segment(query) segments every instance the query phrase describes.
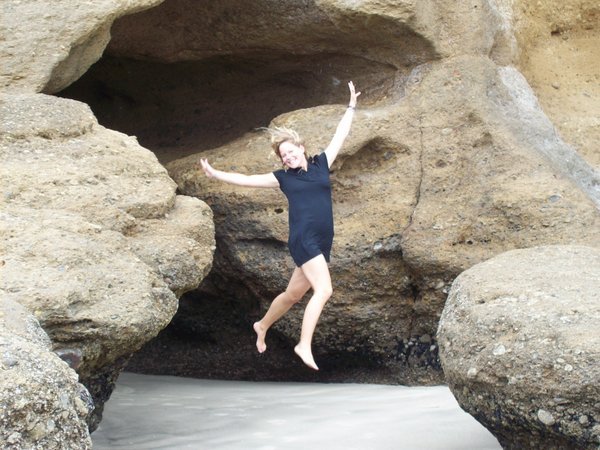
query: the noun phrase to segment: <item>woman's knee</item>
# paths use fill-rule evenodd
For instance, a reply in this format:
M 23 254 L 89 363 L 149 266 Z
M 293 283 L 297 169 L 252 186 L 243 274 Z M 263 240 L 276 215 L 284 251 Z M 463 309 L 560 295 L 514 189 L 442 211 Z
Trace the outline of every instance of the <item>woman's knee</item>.
M 305 291 L 300 292 L 302 291 L 291 289 L 286 289 L 285 294 L 286 300 L 290 303 L 294 304 L 299 302 L 302 298 L 304 295 Z
M 326 300 L 327 300 L 332 296 L 333 292 L 332 286 L 330 285 L 327 285 L 319 287 L 315 290 L 315 293 Z

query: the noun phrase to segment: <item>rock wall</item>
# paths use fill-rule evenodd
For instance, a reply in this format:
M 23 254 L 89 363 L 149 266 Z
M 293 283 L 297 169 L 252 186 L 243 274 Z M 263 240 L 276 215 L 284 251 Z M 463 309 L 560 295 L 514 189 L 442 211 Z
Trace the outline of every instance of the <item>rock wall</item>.
M 600 169 L 600 154 L 597 143 L 600 138 L 600 70 L 597 63 L 600 59 L 600 9 L 594 0 L 579 0 L 566 2 L 552 0 L 541 2 L 517 2 L 514 9 L 515 34 L 520 50 L 517 64 L 535 92 L 544 110 L 565 140 L 575 147 L 590 165 Z
M 336 219 L 335 256 L 331 264 L 335 295 L 327 306 L 315 338 L 323 360 L 344 354 L 392 369 L 396 380 L 408 381 L 428 378 L 416 368 L 435 368 L 436 348 L 433 338 L 450 283 L 461 271 L 506 249 L 538 244 L 573 243 L 596 245 L 600 240 L 600 217 L 594 185 L 597 175 L 566 145 L 559 140 L 517 70 L 499 67 L 486 57 L 455 57 L 416 70 L 408 80 L 405 95 L 399 103 L 358 110 L 348 143 L 333 167 L 334 209 Z M 196 155 L 172 162 L 167 167 L 183 192 L 204 198 L 214 210 L 220 251 L 215 263 L 220 275 L 231 282 L 240 279 L 265 309 L 273 294 L 283 287 L 292 268 L 286 254 L 287 210 L 285 199 L 278 191 L 266 192 L 225 186 L 201 176 L 193 166 Z M 267 160 L 268 144 L 266 136 L 255 133 L 230 144 L 204 153 L 218 168 L 253 173 L 277 169 L 276 160 Z M 277 119 L 277 123 L 294 127 L 307 137 L 310 150 L 324 148 L 344 108 L 324 106 L 292 112 Z M 285 336 L 295 337 L 300 324 L 301 309 L 276 326 Z M 566 154 L 589 178 L 581 177 L 555 161 Z
M 292 267 L 286 251 L 286 204 L 278 191 L 249 191 L 216 184 L 203 178 L 193 166 L 201 151 L 219 168 L 253 173 L 277 169 L 265 136 L 251 131 L 272 122 L 298 128 L 313 153 L 326 146 L 347 101 L 346 81 L 352 78 L 363 93 L 352 132 L 333 170 L 336 234 L 332 267 L 335 294 L 324 314 L 314 344 L 323 369 L 356 381 L 368 379 L 346 368 L 371 367 L 383 374 L 377 381 L 416 383 L 442 379 L 434 336 L 450 284 L 460 272 L 505 250 L 543 244 L 583 244 L 597 247 L 600 227 L 600 181 L 595 164 L 597 152 L 576 134 L 556 133 L 556 120 L 568 123 L 580 110 L 566 108 L 549 120 L 536 98 L 535 79 L 538 56 L 547 37 L 597 36 L 596 9 L 589 0 L 533 6 L 526 2 L 482 0 L 457 5 L 438 0 L 341 2 L 336 0 L 223 2 L 181 0 L 78 3 L 65 0 L 51 7 L 32 0 L 3 5 L 2 78 L 2 172 L 7 255 L 3 269 L 4 292 L 33 311 L 61 354 L 73 363 L 100 404 L 130 353 L 170 322 L 180 294 L 195 287 L 209 270 L 213 245 L 211 211 L 197 197 L 208 202 L 214 213 L 218 246 L 213 271 L 193 297 L 204 301 L 198 321 L 177 319 L 188 335 L 205 338 L 212 348 L 195 373 L 250 377 L 273 366 L 269 356 L 249 366 L 237 363 L 254 346 L 232 346 L 230 352 L 219 352 L 224 342 L 233 342 L 285 284 Z M 296 340 L 301 312 L 296 311 L 278 325 L 273 337 L 285 344 Z M 589 117 L 591 140 L 598 107 L 593 85 L 580 118 Z M 210 326 L 230 315 L 238 322 L 227 333 Z M 570 12 L 555 28 L 545 10 Z M 44 92 L 82 100 L 94 111 L 79 103 L 38 93 Z M 138 139 L 168 165 L 169 175 Z M 302 373 L 300 367 L 278 372 L 290 377 Z M 86 72 L 106 46 L 105 56 Z M 223 369 L 212 362 L 218 353 Z M 193 301 L 185 301 L 193 318 Z M 574 151 L 578 143 L 589 150 Z
M 152 6 L 158 2 L 101 2 L 83 6 L 76 2 L 59 2 L 50 7 L 45 2 L 29 1 L 3 4 L 3 40 L 0 46 L 3 89 L 0 99 L 0 189 L 2 193 L 1 228 L 3 237 L 0 276 L 1 301 L 21 304 L 33 314 L 51 340 L 51 349 L 71 365 L 57 370 L 41 366 L 23 376 L 42 377 L 59 386 L 79 377 L 93 397 L 93 414 L 81 414 L 93 430 L 100 419 L 104 402 L 110 395 L 114 382 L 129 357 L 168 324 L 178 308 L 178 297 L 197 286 L 210 270 L 214 245 L 214 228 L 210 208 L 198 199 L 176 195 L 176 186 L 151 152 L 140 146 L 135 138 L 102 127 L 86 104 L 39 93 L 55 91 L 75 80 L 103 51 L 112 21 L 120 15 Z M 44 445 L 41 434 L 29 436 L 38 448 L 55 448 L 55 443 Z M 3 366 L 2 391 L 11 387 L 9 367 Z M 38 388 L 29 384 L 32 397 Z M 24 354 L 15 352 L 17 364 Z M 27 373 L 26 359 L 20 367 Z M 10 434 L 9 443 L 17 439 Z
M 2 7 L 3 19 L 0 23 L 0 32 L 3 38 L 0 48 L 0 58 L 4 68 L 0 76 L 0 84 L 5 91 L 20 92 L 39 92 L 54 93 L 64 88 L 80 77 L 90 66 L 100 58 L 110 39 L 110 29 L 113 22 L 118 17 L 158 5 L 163 0 L 130 0 L 118 2 L 110 0 L 101 0 L 83 5 L 74 1 L 65 0 L 50 4 L 41 0 L 5 1 Z
M 363 93 L 351 135 L 333 170 L 336 234 L 332 267 L 335 295 L 326 309 L 316 336 L 316 351 L 333 379 L 422 382 L 441 379 L 434 335 L 451 281 L 463 270 L 504 250 L 543 244 L 571 243 L 597 245 L 600 196 L 592 146 L 572 149 L 577 140 L 564 141 L 546 115 L 525 75 L 533 77 L 530 55 L 556 31 L 552 11 L 562 13 L 561 30 L 585 30 L 594 33 L 594 6 L 586 1 L 536 6 L 523 2 L 489 1 L 455 4 L 433 0 L 422 2 L 261 1 L 252 3 L 170 0 L 155 8 L 116 20 L 105 57 L 61 95 L 81 99 L 90 104 L 102 123 L 135 135 L 158 155 L 183 193 L 207 200 L 215 214 L 218 249 L 213 272 L 198 291 L 182 300 L 185 308 L 164 338 L 171 348 L 178 346 L 186 364 L 177 364 L 172 355 L 160 354 L 158 341 L 145 354 L 152 364 L 137 357 L 135 367 L 145 370 L 204 376 L 268 378 L 270 374 L 304 380 L 301 367 L 288 369 L 282 356 L 297 336 L 301 312 L 294 312 L 278 325 L 273 337 L 282 351 L 259 361 L 245 355 L 253 351 L 251 331 L 242 344 L 238 334 L 263 312 L 274 295 L 284 287 L 292 267 L 285 248 L 287 211 L 283 196 L 276 192 L 252 192 L 211 183 L 193 168 L 200 151 L 221 169 L 261 173 L 277 168 L 265 137 L 252 131 L 273 122 L 298 128 L 313 153 L 324 147 L 342 113 L 347 97 L 345 81 L 352 78 Z M 190 348 L 189 336 L 200 336 L 207 344 L 202 348 Z M 587 112 L 593 122 L 599 108 L 593 94 Z M 577 111 L 564 109 L 562 120 L 569 122 Z M 365 367 L 375 368 L 377 375 L 360 373 Z M 565 66 L 565 78 L 573 71 Z

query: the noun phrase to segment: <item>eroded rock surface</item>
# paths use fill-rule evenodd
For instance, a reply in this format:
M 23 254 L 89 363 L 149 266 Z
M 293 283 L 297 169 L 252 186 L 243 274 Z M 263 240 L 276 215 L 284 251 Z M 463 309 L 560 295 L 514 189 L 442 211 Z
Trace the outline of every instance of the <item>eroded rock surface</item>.
M 52 343 L 36 319 L 22 306 L 4 297 L 0 302 L 0 445 L 4 449 L 62 449 L 66 448 L 91 449 L 92 445 L 86 421 L 94 406 L 88 391 L 79 383 L 77 374 L 51 350 Z
M 454 282 L 441 319 L 438 334 L 440 355 L 447 381 L 461 406 L 489 429 L 498 439 L 504 448 L 595 449 L 600 443 L 600 365 L 600 334 L 598 328 L 600 315 L 600 249 L 577 246 L 548 246 L 506 252 L 465 271 Z
M 0 75 L 0 84 L 4 91 L 41 92 L 54 93 L 64 88 L 82 75 L 95 62 L 99 59 L 110 39 L 110 29 L 113 22 L 118 17 L 145 9 L 159 4 L 162 0 L 129 0 L 121 2 L 102 0 L 82 4 L 77 1 L 62 1 L 49 4 L 41 0 L 3 1 L 0 33 L 3 38 L 0 44 L 0 57 L 3 69 Z
M 326 308 L 314 340 L 324 359 L 340 354 L 353 355 L 394 369 L 402 381 L 417 380 L 416 367 L 435 367 L 435 332 L 449 287 L 455 277 L 469 267 L 507 249 L 535 244 L 572 243 L 595 245 L 600 241 L 598 176 L 575 152 L 558 138 L 522 78 L 514 69 L 500 68 L 486 57 L 460 57 L 420 67 L 408 78 L 405 97 L 394 104 L 359 108 L 347 143 L 332 168 L 336 230 L 332 265 L 334 296 Z M 263 309 L 284 286 L 293 267 L 287 255 L 287 204 L 279 190 L 253 190 L 225 185 L 206 178 L 194 166 L 197 155 L 171 162 L 167 167 L 183 193 L 205 199 L 213 207 L 220 250 L 215 264 L 217 272 L 231 284 L 240 282 L 261 302 Z M 261 174 L 279 168 L 275 158 L 269 159 L 268 137 L 255 132 L 223 147 L 202 153 L 219 169 Z M 274 122 L 297 129 L 306 139 L 309 153 L 325 147 L 343 111 L 343 107 L 323 106 L 282 115 Z M 298 308 L 275 327 L 293 340 L 299 330 L 302 310 Z M 236 298 L 235 290 L 219 283 L 225 297 Z M 557 161 L 566 157 L 572 161 L 572 167 Z
M 127 358 L 168 324 L 177 310 L 178 295 L 197 286 L 211 268 L 214 234 L 211 210 L 198 199 L 175 195 L 175 185 L 152 153 L 138 145 L 135 139 L 99 126 L 88 107 L 82 103 L 39 94 L 3 95 L 0 99 L 0 115 L 5 119 L 0 126 L 0 157 L 3 251 L 0 284 L 4 297 L 27 307 L 36 317 L 52 340 L 53 348 L 71 360 L 90 391 L 107 393 L 106 380 L 117 376 Z M 96 396 L 95 423 L 104 403 Z M 113 372 L 101 378 L 97 374 Z
M 597 144 L 600 139 L 600 11 L 596 0 L 574 0 L 568 1 L 548 0 L 541 2 L 519 1 L 514 6 L 514 30 L 519 48 L 518 66 L 533 88 L 543 108 L 565 140 L 569 143 L 592 165 L 600 170 L 600 151 Z

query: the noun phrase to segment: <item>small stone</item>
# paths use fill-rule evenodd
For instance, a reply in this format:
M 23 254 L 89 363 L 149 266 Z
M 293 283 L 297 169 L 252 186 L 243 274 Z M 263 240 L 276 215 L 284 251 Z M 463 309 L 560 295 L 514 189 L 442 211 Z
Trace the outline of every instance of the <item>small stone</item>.
M 579 423 L 584 426 L 588 425 L 589 423 L 589 417 L 588 419 L 587 415 L 583 415 L 579 417 Z
M 21 438 L 21 434 L 17 432 L 13 432 L 7 439 L 7 442 L 10 444 L 14 444 L 18 443 Z
M 478 370 L 476 368 L 472 367 L 473 368 L 469 368 L 469 370 L 467 372 L 467 377 L 469 378 L 473 378 L 477 376 Z
M 493 353 L 495 356 L 499 356 L 504 354 L 506 353 L 506 349 L 504 345 L 500 344 L 499 344 L 497 345 L 496 345 L 493 351 Z
M 425 334 L 419 337 L 419 342 L 422 343 L 429 344 L 431 341 L 431 337 L 429 334 Z
M 553 88 L 558 90 L 559 88 L 560 90 L 560 84 L 555 82 L 551 84 Z
M 539 409 L 541 410 L 538 410 L 537 415 L 538 419 L 545 425 L 548 426 L 552 426 L 555 422 L 553 415 L 549 412 L 543 409 Z

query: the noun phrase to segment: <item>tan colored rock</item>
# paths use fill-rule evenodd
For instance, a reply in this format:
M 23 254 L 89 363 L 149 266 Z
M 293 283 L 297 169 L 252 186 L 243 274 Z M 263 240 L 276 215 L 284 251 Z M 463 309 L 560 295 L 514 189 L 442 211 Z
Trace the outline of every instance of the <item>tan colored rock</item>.
M 463 57 L 421 67 L 407 81 L 406 96 L 396 104 L 358 109 L 348 142 L 332 169 L 336 233 L 331 267 L 335 293 L 326 308 L 316 335 L 315 347 L 329 355 L 352 354 L 393 369 L 399 378 L 414 381 L 423 367 L 435 367 L 437 348 L 429 337 L 434 335 L 451 281 L 464 269 L 506 250 L 531 244 L 574 243 L 597 245 L 600 240 L 600 197 L 597 189 L 598 175 L 557 137 L 524 80 L 512 69 L 499 67 L 484 57 Z M 167 167 L 183 193 L 205 199 L 214 210 L 217 238 L 222 248 L 215 262 L 216 271 L 232 283 L 243 283 L 266 307 L 273 294 L 284 287 L 292 267 L 286 251 L 287 207 L 283 195 L 276 190 L 254 190 L 229 186 L 207 179 L 193 167 L 198 155 L 171 162 Z M 266 136 L 254 133 L 223 147 L 203 153 L 218 169 L 260 174 L 278 168 L 276 158 L 268 159 L 270 149 Z M 277 118 L 276 123 L 296 128 L 306 139 L 309 153 L 325 147 L 343 111 L 343 107 L 325 106 L 296 111 Z M 276 326 L 293 341 L 301 319 L 301 308 Z M 221 286 L 223 296 L 228 296 L 227 286 Z
M 97 377 L 99 373 L 119 371 L 128 357 L 169 323 L 177 309 L 178 295 L 197 286 L 210 270 L 214 245 L 214 232 L 211 210 L 201 200 L 175 195 L 175 185 L 152 153 L 138 145 L 135 139 L 99 126 L 86 105 L 41 94 L 1 96 L 0 115 L 10 118 L 0 124 L 0 191 L 3 197 L 2 218 L 3 251 L 0 284 L 5 297 L 26 306 L 34 314 L 50 337 L 54 349 L 77 358 L 77 370 L 92 393 L 104 391 L 102 400 L 95 395 L 97 415 L 106 396 L 106 386 L 93 386 L 111 377 Z
M 210 4 L 196 2 L 192 0 L 179 0 L 164 3 L 155 8 L 120 19 L 115 23 L 112 40 L 108 48 L 109 54 L 170 62 L 198 60 L 217 55 L 256 56 L 266 52 L 272 55 L 334 55 L 357 56 L 374 62 L 390 64 L 397 68 L 408 67 L 433 59 L 464 54 L 479 54 L 496 56 L 506 63 L 516 57 L 516 49 L 510 28 L 510 10 L 494 1 L 483 0 L 472 3 L 449 3 L 438 0 L 418 1 L 411 0 L 393 1 L 370 0 L 358 2 L 334 0 L 319 0 L 312 3 L 255 1 L 250 3 L 231 0 Z
M 308 137 L 313 150 L 324 147 L 337 122 L 346 93 L 340 86 L 350 77 L 364 90 L 353 134 L 335 169 L 337 233 L 336 240 L 337 306 L 333 300 L 322 340 L 329 343 L 326 352 L 356 356 L 402 371 L 407 380 L 414 365 L 436 365 L 436 346 L 431 340 L 450 282 L 460 271 L 505 249 L 545 243 L 595 243 L 598 226 L 598 174 L 566 147 L 540 109 L 530 89 L 515 68 L 495 66 L 519 62 L 514 43 L 527 44 L 525 17 L 534 18 L 543 5 L 520 13 L 529 4 L 495 0 L 455 4 L 437 0 L 348 2 L 325 0 L 306 3 L 173 0 L 116 21 L 103 70 L 109 75 L 84 86 L 105 110 L 101 122 L 140 136 L 140 141 L 160 154 L 185 141 L 183 152 L 209 147 L 227 169 L 255 171 L 275 168 L 266 158 L 264 137 L 241 134 L 272 119 L 295 126 Z M 179 205 L 167 178 L 134 138 L 124 136 L 108 149 L 102 147 L 107 137 L 87 111 L 54 110 L 49 98 L 39 96 L 21 110 L 10 104 L 8 136 L 16 157 L 7 163 L 10 174 L 34 166 L 36 177 L 26 170 L 22 180 L 13 178 L 7 196 L 39 211 L 47 206 L 80 214 L 86 223 L 59 226 L 85 230 L 88 222 L 118 233 L 104 253 L 124 242 L 172 289 L 181 294 L 204 271 L 164 240 L 151 246 L 153 229 L 172 237 L 180 234 L 178 225 L 140 225 L 149 218 L 160 220 Z M 109 26 L 116 17 L 159 2 L 62 3 L 52 9 L 31 0 L 6 6 L 6 41 L 0 44 L 0 57 L 7 67 L 4 84 L 13 91 L 57 91 L 79 76 L 104 48 Z M 279 193 L 247 193 L 198 184 L 187 160 L 171 167 L 185 191 L 209 200 L 216 211 L 222 247 L 216 261 L 217 271 L 228 283 L 223 294 L 234 295 L 240 287 L 261 300 L 263 306 L 284 284 L 291 267 L 280 264 L 285 257 L 285 206 Z M 57 168 L 54 160 L 43 161 L 48 135 L 68 154 Z M 100 161 L 91 161 L 77 151 L 81 132 L 88 139 Z M 577 20 L 576 4 L 588 11 L 589 0 L 576 0 L 565 24 Z M 292 340 L 300 317 L 279 325 Z M 180 240 L 193 256 L 205 252 L 186 237 Z M 33 123 L 36 131 L 19 136 L 20 123 Z M 38 218 L 50 213 L 24 209 L 24 216 Z M 123 169 L 121 155 L 136 154 Z M 32 188 L 40 178 L 44 190 Z M 36 45 L 45 51 L 31 54 Z
M 504 448 L 594 449 L 600 444 L 599 422 L 600 374 L 600 334 L 598 328 L 600 314 L 600 249 L 580 246 L 549 246 L 509 251 L 477 265 L 462 273 L 454 282 L 441 318 L 438 333 L 440 356 L 447 382 L 462 408 L 486 426 L 498 439 Z
M 43 92 L 51 93 L 59 91 L 81 76 L 91 65 L 99 59 L 110 39 L 110 27 L 115 19 L 159 4 L 163 0 L 129 0 L 116 2 L 112 0 L 105 0 L 83 3 L 76 1 L 47 2 L 38 0 L 3 1 L 0 25 L 0 34 L 3 38 L 0 42 L 0 59 L 2 63 L 2 72 L 0 76 L 0 85 L 3 91 L 22 92 Z
M 594 0 L 583 0 L 530 2 L 525 0 L 514 3 L 514 31 L 519 47 L 518 66 L 530 83 L 544 110 L 565 140 L 575 148 L 592 165 L 600 170 L 600 151 L 597 144 L 600 140 L 600 22 L 598 18 L 598 3 Z
M 86 421 L 93 408 L 91 397 L 83 385 L 79 384 L 77 374 L 51 350 L 51 342 L 36 319 L 23 307 L 3 297 L 0 303 L 0 446 L 4 449 L 62 449 L 66 448 L 91 449 L 92 445 Z

